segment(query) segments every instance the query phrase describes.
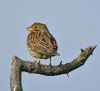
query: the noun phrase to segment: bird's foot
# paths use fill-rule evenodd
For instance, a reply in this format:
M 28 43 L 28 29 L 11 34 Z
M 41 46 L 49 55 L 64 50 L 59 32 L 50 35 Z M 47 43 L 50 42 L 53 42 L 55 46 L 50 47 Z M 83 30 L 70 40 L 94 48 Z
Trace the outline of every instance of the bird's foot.
M 50 62 L 49 66 L 51 67 L 52 66 L 51 63 L 51 56 L 50 58 Z
M 49 66 L 51 67 L 52 66 L 50 62 Z

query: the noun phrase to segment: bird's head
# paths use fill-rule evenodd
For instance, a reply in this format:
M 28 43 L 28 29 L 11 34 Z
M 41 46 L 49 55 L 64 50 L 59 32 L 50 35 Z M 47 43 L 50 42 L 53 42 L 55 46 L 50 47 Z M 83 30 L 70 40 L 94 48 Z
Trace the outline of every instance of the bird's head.
M 34 23 L 29 27 L 27 29 L 30 33 L 38 31 L 42 31 L 42 32 L 46 30 L 47 30 L 47 26 L 46 25 L 42 23 L 36 23 L 38 22 Z

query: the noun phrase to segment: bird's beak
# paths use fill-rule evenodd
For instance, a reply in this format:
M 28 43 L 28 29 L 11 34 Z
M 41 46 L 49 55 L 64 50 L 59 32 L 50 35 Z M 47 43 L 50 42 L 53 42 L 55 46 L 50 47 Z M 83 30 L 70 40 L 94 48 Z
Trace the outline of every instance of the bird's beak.
M 27 27 L 29 28 L 26 29 L 30 32 L 32 32 L 32 28 Z

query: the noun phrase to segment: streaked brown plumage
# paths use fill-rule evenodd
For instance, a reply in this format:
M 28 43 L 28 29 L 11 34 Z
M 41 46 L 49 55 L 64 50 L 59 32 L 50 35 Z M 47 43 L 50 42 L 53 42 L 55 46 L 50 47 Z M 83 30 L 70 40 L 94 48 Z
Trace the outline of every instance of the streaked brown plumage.
M 47 26 L 45 24 L 39 23 L 35 23 L 33 24 L 29 27 L 28 28 L 29 34 L 27 38 L 27 44 L 29 52 L 31 55 L 37 58 L 43 59 L 47 59 L 52 57 L 58 55 L 57 51 L 58 47 L 56 40 L 53 36 L 48 30 Z

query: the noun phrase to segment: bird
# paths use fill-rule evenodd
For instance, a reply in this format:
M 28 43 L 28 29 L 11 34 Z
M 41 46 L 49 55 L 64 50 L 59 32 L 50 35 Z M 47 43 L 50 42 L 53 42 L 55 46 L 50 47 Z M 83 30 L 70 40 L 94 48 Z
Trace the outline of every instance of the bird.
M 58 48 L 58 45 L 56 40 L 53 36 L 49 31 L 46 25 L 46 24 L 38 22 L 36 22 L 34 23 L 26 29 L 30 32 L 29 33 L 27 39 L 27 44 L 28 50 L 30 54 L 31 55 L 36 58 L 41 59 L 46 59 L 50 58 L 50 66 L 51 64 L 51 57 L 53 57 L 59 55 L 61 55 L 57 52 Z

